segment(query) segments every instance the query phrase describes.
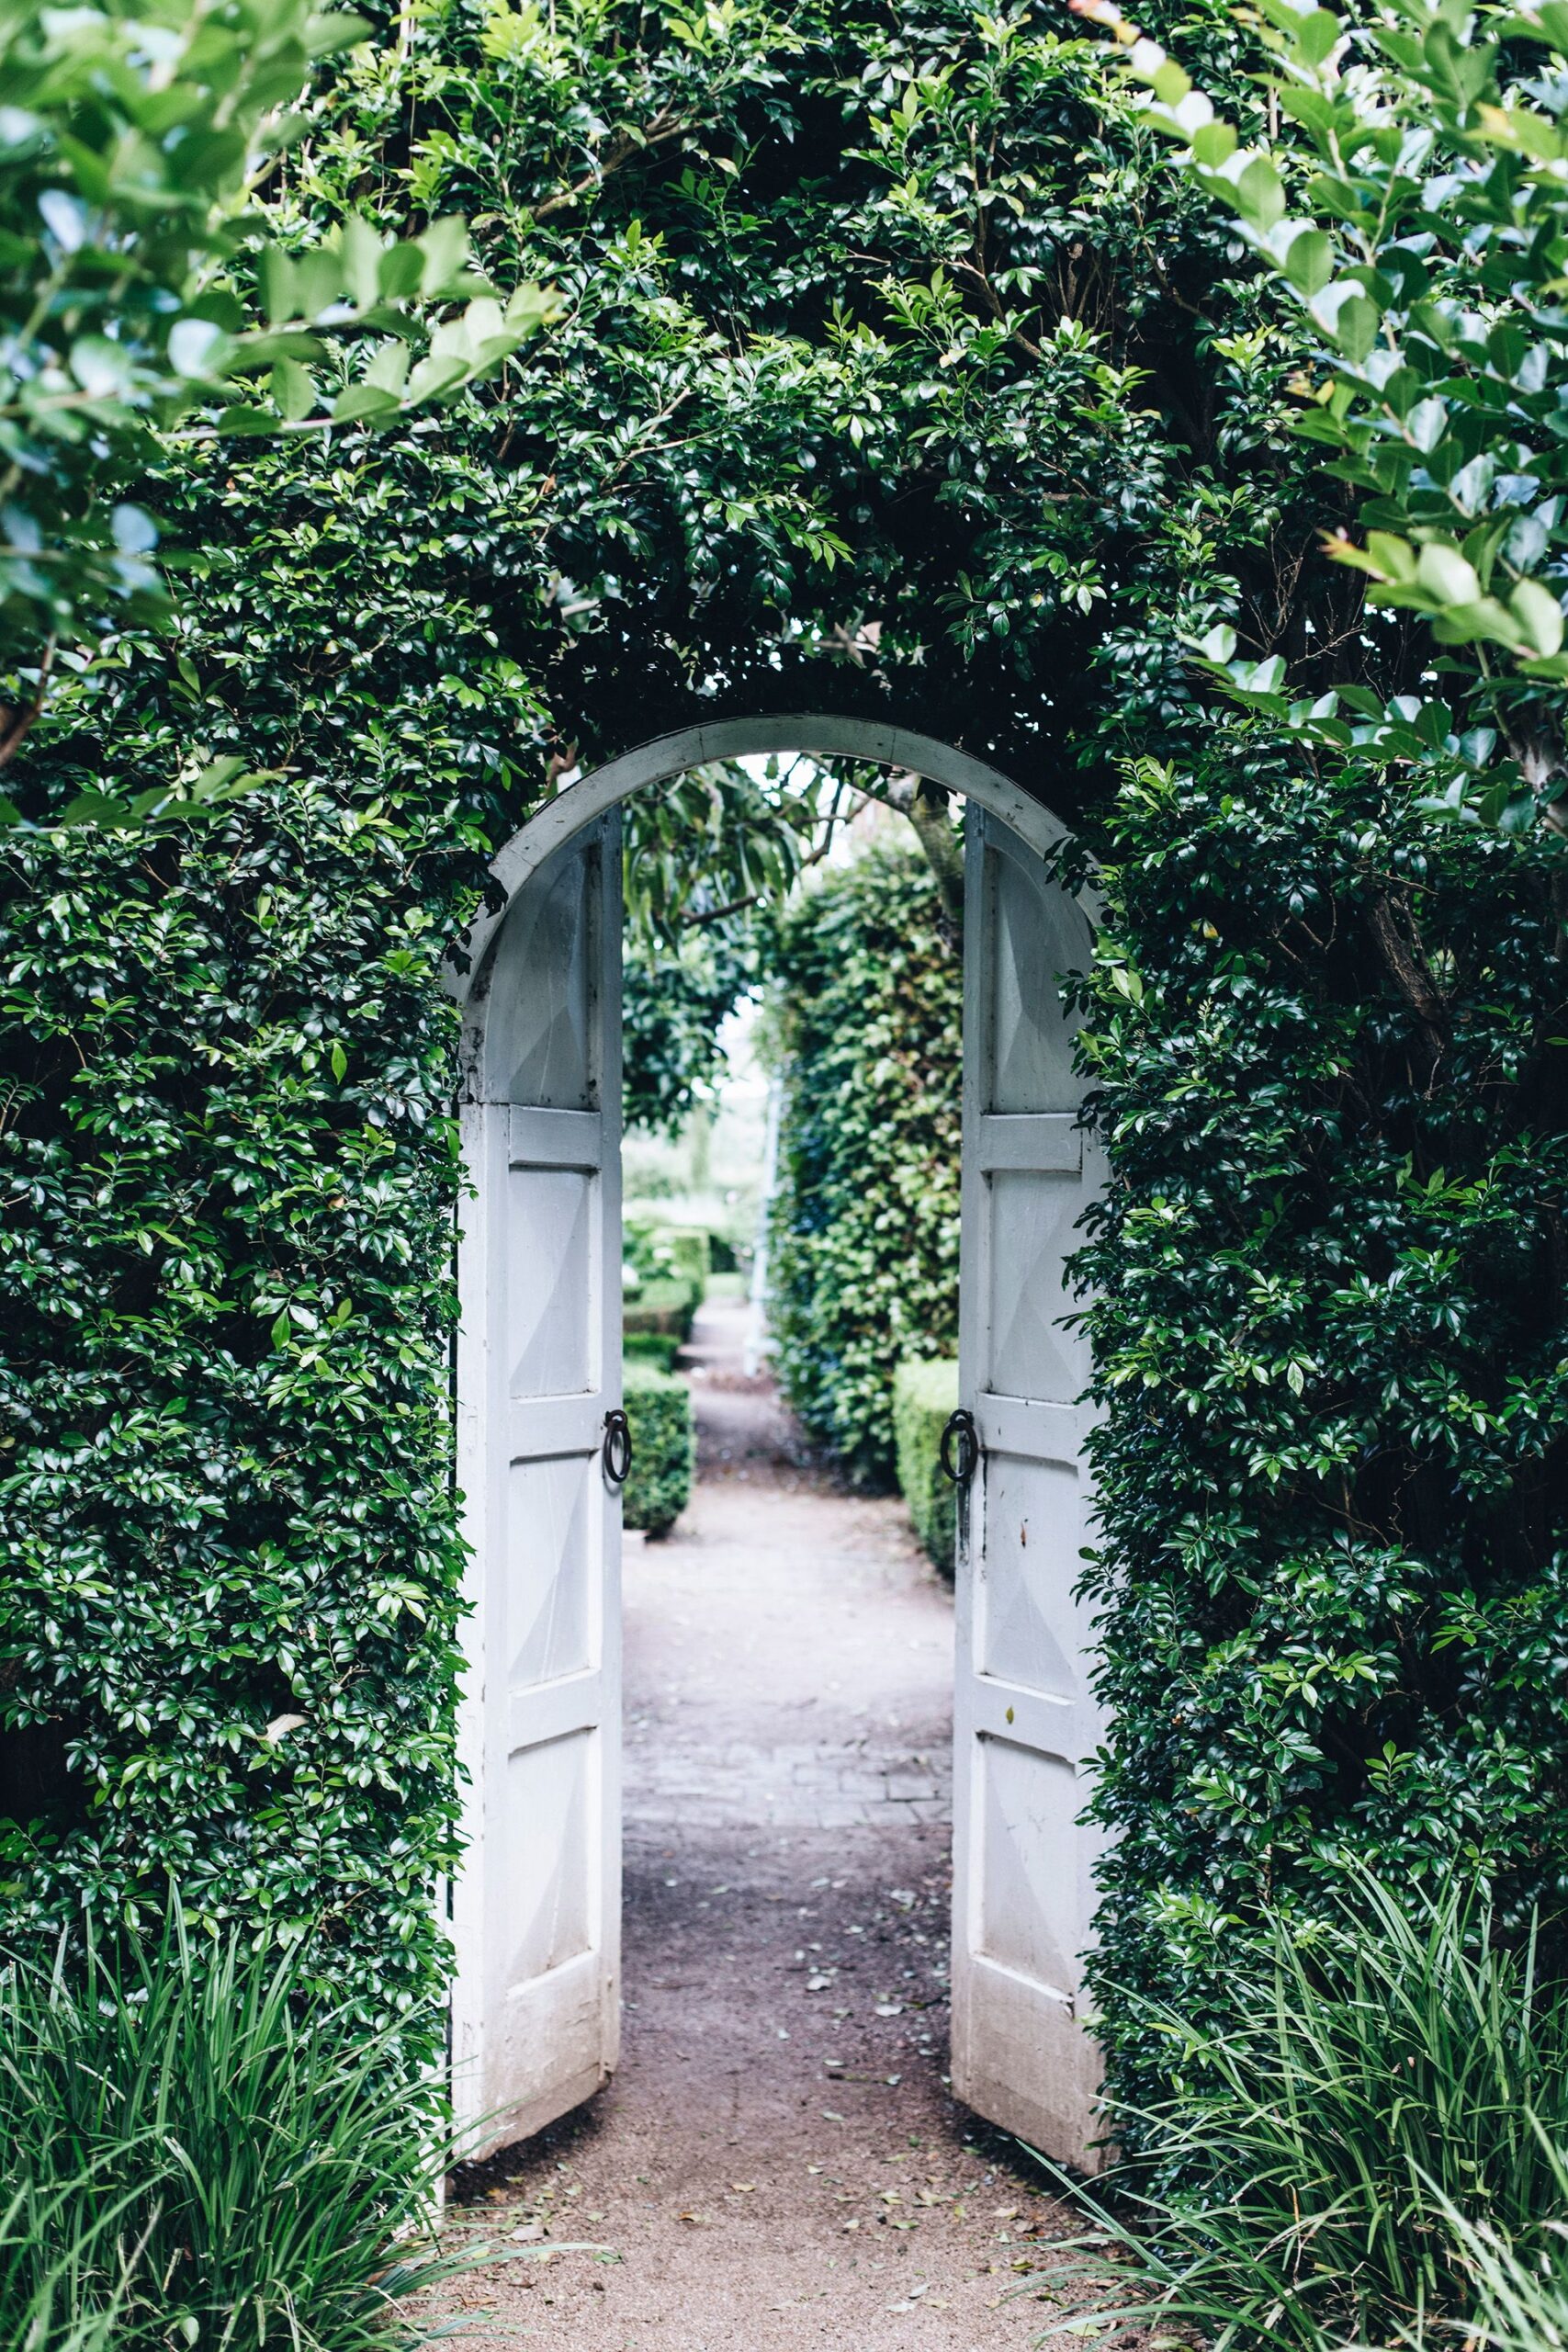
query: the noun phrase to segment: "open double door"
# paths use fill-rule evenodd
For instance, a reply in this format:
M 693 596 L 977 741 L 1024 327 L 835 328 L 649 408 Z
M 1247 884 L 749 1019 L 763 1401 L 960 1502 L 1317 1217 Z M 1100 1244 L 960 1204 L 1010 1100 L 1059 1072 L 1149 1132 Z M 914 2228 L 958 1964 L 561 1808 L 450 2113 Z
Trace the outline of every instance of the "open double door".
M 454 2088 L 459 2108 L 493 2147 L 538 2129 L 602 2086 L 616 2064 L 619 2025 L 619 1498 L 604 1464 L 605 1418 L 620 1403 L 620 836 L 614 811 L 547 856 L 513 897 L 473 1002 L 479 1026 L 463 1123 L 474 1196 L 464 1204 L 458 1363 L 459 1474 L 474 1563 L 461 1752 L 468 1779 L 468 1849 L 455 1893 Z M 961 1496 L 955 1717 L 953 2075 L 954 2091 L 984 2115 L 1062 2159 L 1091 2162 L 1097 2059 L 1074 2004 L 1091 1923 L 1091 1834 L 1078 1820 L 1100 1727 L 1086 1683 L 1089 1633 L 1073 1596 L 1083 1540 L 1082 1341 L 1067 1329 L 1064 1263 L 1096 1180 L 1093 1145 L 1077 1125 L 1078 1090 L 1056 975 L 1086 964 L 1089 926 L 1077 905 L 1047 878 L 1039 848 L 971 803 L 965 856 L 961 1406 L 973 1419 L 978 1462 Z

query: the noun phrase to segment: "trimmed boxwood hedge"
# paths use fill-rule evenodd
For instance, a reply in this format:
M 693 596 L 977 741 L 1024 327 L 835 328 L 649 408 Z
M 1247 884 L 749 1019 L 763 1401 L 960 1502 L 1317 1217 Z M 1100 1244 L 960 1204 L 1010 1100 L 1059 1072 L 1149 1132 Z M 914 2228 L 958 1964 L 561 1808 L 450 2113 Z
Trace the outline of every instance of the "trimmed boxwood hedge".
M 684 1381 L 633 1358 L 624 1367 L 624 1400 L 632 1439 L 632 1467 L 623 1490 L 624 1525 L 658 1538 L 667 1534 L 689 1501 L 694 1466 L 694 1432 L 691 1390 Z
M 934 1565 L 951 1580 L 955 1573 L 956 1489 L 941 1467 L 940 1444 L 942 1430 L 959 1398 L 959 1366 L 956 1358 L 905 1361 L 896 1370 L 893 1396 L 893 1420 L 897 1480 L 917 1533 Z

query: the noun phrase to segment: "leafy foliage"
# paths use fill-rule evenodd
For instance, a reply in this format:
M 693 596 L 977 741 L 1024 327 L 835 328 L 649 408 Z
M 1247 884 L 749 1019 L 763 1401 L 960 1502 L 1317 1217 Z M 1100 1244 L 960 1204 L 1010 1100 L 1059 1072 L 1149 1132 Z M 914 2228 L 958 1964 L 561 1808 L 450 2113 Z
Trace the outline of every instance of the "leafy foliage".
M 6 2152 L 0 2199 L 30 2216 L 25 2259 L 0 2262 L 0 2328 L 6 2343 L 60 2352 L 96 2342 L 132 2346 L 245 2341 L 263 2352 L 364 2352 L 409 2341 L 401 2300 L 451 2268 L 430 2237 L 435 2187 L 450 2152 L 428 2096 L 400 2085 L 397 2049 L 385 2034 L 367 2034 L 355 2009 L 317 2005 L 304 2024 L 293 2007 L 303 1987 L 298 1948 L 225 1936 L 211 1951 L 194 1948 L 174 1919 L 147 1944 L 90 1945 L 79 1968 L 14 1961 L 0 1976 L 0 2108 Z
M 942 927 L 938 888 L 919 850 L 886 837 L 807 889 L 784 918 L 774 963 L 782 1012 L 784 1100 L 770 1248 L 770 1321 L 781 1388 L 808 1430 L 840 1454 L 856 1478 L 886 1482 L 894 1465 L 893 1382 L 902 1358 L 949 1353 L 956 1335 L 960 1159 L 962 966 Z
M 697 1103 L 714 1101 L 727 1064 L 718 1035 L 724 1022 L 759 977 L 760 962 L 755 938 L 737 925 L 716 935 L 702 933 L 673 950 L 628 951 L 623 966 L 623 1114 L 626 1128 L 675 1136 Z
M 1337 1841 L 1419 1863 L 1468 1842 L 1496 1858 L 1508 1917 L 1551 1880 L 1559 1836 L 1554 1592 L 1558 1157 L 1555 870 L 1540 842 L 1434 845 L 1396 789 L 1327 746 L 1258 732 L 1207 752 L 1212 684 L 1189 645 L 1228 626 L 1247 662 L 1287 661 L 1292 694 L 1421 692 L 1430 643 L 1419 615 L 1362 616 L 1360 575 L 1314 557 L 1357 496 L 1292 429 L 1291 382 L 1321 338 L 1059 19 L 931 6 L 655 12 L 581 0 L 544 9 L 431 0 L 333 62 L 265 189 L 270 233 L 293 256 L 357 213 L 384 240 L 466 216 L 492 277 L 559 288 L 559 320 L 415 434 L 310 433 L 171 447 L 143 503 L 191 560 L 171 631 L 127 630 L 45 713 L 15 793 L 41 825 L 86 788 L 132 796 L 227 759 L 270 779 L 206 831 L 137 857 L 39 832 L 4 865 L 6 1520 L 16 1565 L 0 1625 L 7 1741 L 47 1789 L 11 1799 L 15 1919 L 55 1926 L 84 1903 L 155 1912 L 171 1866 L 197 1913 L 298 1919 L 319 1970 L 373 2015 L 410 2012 L 442 1965 L 431 1882 L 451 1855 L 449 1710 L 456 1577 L 446 1418 L 454 1026 L 437 981 L 443 943 L 473 910 L 482 857 L 564 774 L 675 726 L 802 709 L 897 720 L 995 760 L 1115 854 L 1099 1057 L 1117 1171 L 1100 1251 L 1106 1664 L 1124 1725 L 1102 1802 L 1115 1823 L 1100 1977 L 1115 2082 L 1142 2097 L 1162 2066 L 1133 2001 L 1140 1987 L 1224 2013 L 1207 1919 L 1321 1885 Z M 897 1301 L 941 1344 L 956 1250 L 957 1131 L 894 1055 L 857 1062 L 887 1133 L 927 1127 L 918 1197 L 889 1177 L 821 1293 L 843 1317 L 807 1399 L 862 1460 L 885 1464 Z M 1250 141 L 1265 107 L 1217 0 L 1180 11 L 1182 51 Z M 1172 779 L 1110 818 L 1116 760 L 1134 748 Z M 811 1131 L 849 1211 L 851 1131 Z M 956 1020 L 931 967 L 911 984 L 921 1021 Z M 813 978 L 859 1001 L 802 935 Z
M 1559 422 L 1566 382 L 1560 309 L 1568 91 L 1568 19 L 1557 6 L 1483 11 L 1462 0 L 1407 0 L 1354 23 L 1327 9 L 1267 0 L 1261 31 L 1276 69 L 1265 78 L 1291 128 L 1280 145 L 1247 147 L 1181 67 L 1102 0 L 1074 1 L 1116 30 L 1135 77 L 1151 85 L 1148 119 L 1183 142 L 1195 184 L 1237 216 L 1246 239 L 1303 305 L 1318 346 L 1296 433 L 1334 453 L 1328 469 L 1358 492 L 1365 544 L 1337 534 L 1326 552 L 1367 577 L 1373 604 L 1423 615 L 1444 655 L 1451 692 L 1386 704 L 1368 688 L 1341 688 L 1293 707 L 1282 694 L 1284 658 L 1231 668 L 1240 696 L 1325 744 L 1350 745 L 1414 771 L 1452 809 L 1478 793 L 1482 818 L 1526 824 L 1559 798 L 1568 665 L 1561 591 L 1568 543 Z M 1204 649 L 1221 665 L 1234 653 L 1234 634 L 1221 628 Z
M 0 765 L 12 757 L 40 708 L 57 648 L 165 614 L 165 584 L 152 560 L 159 528 L 139 496 L 157 452 L 152 432 L 204 410 L 218 432 L 320 432 L 331 424 L 379 424 L 461 390 L 514 351 L 551 307 L 536 287 L 520 288 L 504 311 L 470 267 L 465 225 L 442 220 L 413 239 L 387 238 L 355 212 L 294 258 L 277 240 L 260 243 L 242 214 L 245 196 L 306 122 L 287 110 L 302 96 L 310 62 L 367 31 L 364 18 L 319 12 L 306 0 L 229 0 L 218 10 L 173 0 L 130 14 L 118 5 L 66 12 L 14 0 L 0 17 L 0 58 L 8 100 L 0 171 L 0 317 L 7 330 L 0 372 L 0 599 L 8 667 L 30 657 L 24 693 L 0 738 Z M 381 337 L 358 378 L 324 400 L 310 368 L 353 338 Z M 154 788 L 121 808 L 100 794 L 80 813 L 133 820 L 166 797 L 209 798 L 233 776 L 228 769 L 201 793 Z M 234 378 L 269 377 L 270 401 L 234 400 Z M 467 309 L 433 325 L 431 309 L 467 296 Z M 428 345 L 410 374 L 411 345 Z
M 624 1490 L 625 1525 L 645 1531 L 656 1538 L 666 1535 L 689 1500 L 694 1464 L 694 1413 L 690 1388 L 684 1381 L 633 1358 L 624 1366 L 625 1401 L 633 1445 L 632 1467 Z
M 1327 1920 L 1307 1931 L 1275 1911 L 1225 1937 L 1235 2014 L 1214 2034 L 1163 2011 L 1156 2021 L 1171 2041 L 1179 2091 L 1142 2119 L 1147 2152 L 1118 2174 L 1122 2219 L 1077 2191 L 1126 2259 L 1102 2285 L 1101 2320 L 1194 2331 L 1219 2352 L 1242 2346 L 1315 2352 L 1347 2345 L 1436 2345 L 1475 2334 L 1477 2248 L 1489 2247 L 1500 2272 L 1511 2265 L 1561 2310 L 1562 2278 L 1551 2283 L 1568 2140 L 1568 2002 L 1561 1984 L 1539 1984 L 1531 1952 L 1497 1946 L 1484 1897 L 1461 1880 L 1416 1902 L 1352 1867 Z
M 1374 770 L 1286 768 L 1268 734 L 1244 729 L 1185 774 L 1144 763 L 1120 799 L 1109 914 L 1086 1040 L 1116 1173 L 1081 1260 L 1103 1418 L 1092 1438 L 1101 1532 L 1086 1580 L 1103 1614 L 1102 1688 L 1117 1720 L 1093 1808 L 1118 1838 L 1104 1863 L 1103 1948 L 1094 1965 L 1120 2087 L 1140 2107 L 1167 2081 L 1170 2052 L 1134 1995 L 1202 2022 L 1234 2013 L 1226 1926 L 1264 1898 L 1312 1917 L 1330 1899 L 1349 1855 L 1412 1884 L 1463 1860 L 1496 1881 L 1500 1926 L 1561 1911 L 1568 1840 L 1568 1758 L 1554 1694 L 1568 1636 L 1564 1600 L 1561 1188 L 1567 1172 L 1556 843 L 1440 829 Z
M 942 1430 L 958 1400 L 958 1365 L 955 1358 L 913 1359 L 897 1365 L 893 1385 L 893 1420 L 897 1483 L 908 1505 L 914 1527 L 935 1566 L 951 1579 L 954 1573 L 956 1535 L 956 1489 L 941 1467 L 940 1448 Z
M 69 1922 L 85 1888 L 125 1917 L 162 1910 L 161 1875 L 175 1877 L 193 1921 L 258 1916 L 313 1939 L 323 1987 L 353 1984 L 370 2017 L 406 2013 L 416 2041 L 435 2029 L 422 1998 L 443 1948 L 428 1884 L 433 1860 L 451 1850 L 453 1644 L 459 1576 L 442 1393 L 450 1317 L 455 1137 L 449 1115 L 452 1017 L 429 985 L 437 955 L 421 890 L 447 891 L 463 865 L 461 812 L 450 804 L 419 826 L 301 787 L 274 797 L 265 847 L 235 815 L 170 871 L 76 838 L 67 890 L 48 842 L 10 837 L 6 952 L 12 1111 L 0 1287 L 6 1301 L 5 1644 L 11 1742 L 52 1744 L 42 1788 L 6 1830 L 13 1915 L 47 1928 Z M 47 875 L 51 911 L 27 895 Z
M 626 954 L 623 971 L 624 1113 L 626 1126 L 674 1136 L 696 1104 L 713 1101 L 726 1064 L 717 1032 L 742 996 L 764 977 L 769 933 L 766 914 L 782 907 L 798 877 L 824 855 L 847 788 L 809 760 L 773 761 L 760 776 L 738 763 L 694 771 L 657 793 L 635 796 L 623 812 Z

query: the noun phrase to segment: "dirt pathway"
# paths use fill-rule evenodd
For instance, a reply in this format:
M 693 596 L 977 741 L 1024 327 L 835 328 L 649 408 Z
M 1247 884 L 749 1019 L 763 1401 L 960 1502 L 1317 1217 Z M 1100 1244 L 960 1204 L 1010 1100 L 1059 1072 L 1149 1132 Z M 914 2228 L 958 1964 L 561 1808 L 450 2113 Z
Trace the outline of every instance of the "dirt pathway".
M 692 1508 L 665 1544 L 629 1543 L 626 1559 L 626 2011 L 622 2071 L 593 2105 L 470 2177 L 458 2228 L 477 2224 L 522 2256 L 476 2274 L 457 2300 L 490 2312 L 489 2342 L 540 2337 L 584 2352 L 793 2352 L 918 2346 L 934 2352 L 1023 2352 L 1047 2317 L 1040 2303 L 1009 2294 L 1065 2222 L 1012 2150 L 953 2104 L 945 2086 L 952 1600 L 910 1541 L 899 1505 L 841 1494 L 804 1457 L 767 1385 L 739 1373 L 740 1308 L 707 1308 L 692 1350 L 702 1469 Z M 529 2248 L 583 2240 L 601 2250 L 534 2257 Z

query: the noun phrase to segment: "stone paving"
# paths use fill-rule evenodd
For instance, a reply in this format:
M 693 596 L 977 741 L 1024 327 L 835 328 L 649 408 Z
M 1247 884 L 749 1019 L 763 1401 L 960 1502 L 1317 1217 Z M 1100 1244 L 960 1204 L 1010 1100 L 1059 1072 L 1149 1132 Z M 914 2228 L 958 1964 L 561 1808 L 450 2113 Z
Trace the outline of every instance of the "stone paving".
M 693 1355 L 702 1473 L 692 1509 L 664 1544 L 631 1543 L 626 1556 L 625 2051 L 616 2081 L 586 2109 L 468 2177 L 456 2233 L 488 2228 L 502 2257 L 453 2292 L 487 2345 L 543 2339 L 570 2352 L 884 2352 L 909 2345 L 934 2352 L 1024 2352 L 1054 2316 L 1027 2284 L 1070 2222 L 1022 2154 L 954 2104 L 945 2079 L 952 1597 L 913 1544 L 899 1503 L 842 1493 L 800 1442 L 766 1384 L 739 1371 L 739 1315 L 707 1312 Z

